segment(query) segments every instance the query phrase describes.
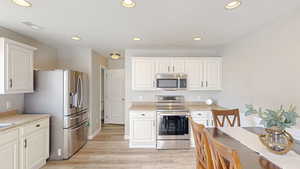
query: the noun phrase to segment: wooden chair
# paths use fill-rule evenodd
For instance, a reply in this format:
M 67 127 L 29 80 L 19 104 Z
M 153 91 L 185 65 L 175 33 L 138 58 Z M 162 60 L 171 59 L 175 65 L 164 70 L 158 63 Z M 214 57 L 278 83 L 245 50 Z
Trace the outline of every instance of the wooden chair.
M 226 146 L 221 143 L 215 139 L 214 139 L 212 135 L 206 131 L 204 131 L 209 143 L 209 147 L 210 147 L 213 164 L 214 169 L 242 169 L 242 168 L 239 157 L 237 152 L 229 147 Z
M 211 153 L 209 148 L 208 141 L 205 134 L 204 135 L 205 126 L 200 124 L 195 123 L 191 118 L 190 118 L 195 144 L 196 163 L 196 168 L 199 169 L 213 169 L 213 166 L 211 157 Z
M 231 110 L 212 110 L 213 118 L 214 123 L 215 127 L 224 127 L 225 122 L 226 120 L 230 127 L 239 126 L 240 126 L 240 120 L 239 109 L 233 109 Z M 220 122 L 220 118 L 221 116 L 221 120 Z

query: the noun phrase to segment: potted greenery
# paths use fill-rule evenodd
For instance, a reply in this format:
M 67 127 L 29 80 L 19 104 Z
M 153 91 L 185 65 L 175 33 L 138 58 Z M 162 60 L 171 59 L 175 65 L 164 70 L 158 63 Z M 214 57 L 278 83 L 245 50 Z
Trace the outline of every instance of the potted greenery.
M 290 105 L 286 110 L 282 105 L 278 110 L 274 110 L 268 109 L 262 110 L 262 108 L 256 109 L 255 109 L 253 105 L 246 105 L 246 110 L 245 115 L 247 116 L 255 114 L 257 114 L 260 119 L 261 119 L 260 124 L 264 125 L 266 133 L 265 135 L 260 135 L 260 139 L 263 144 L 272 152 L 276 153 L 277 154 L 284 154 L 291 150 L 292 147 L 294 143 L 294 140 L 290 134 L 284 129 L 289 128 L 290 128 L 296 125 L 296 121 L 297 117 L 299 117 L 297 113 L 296 112 L 296 107 L 292 105 Z

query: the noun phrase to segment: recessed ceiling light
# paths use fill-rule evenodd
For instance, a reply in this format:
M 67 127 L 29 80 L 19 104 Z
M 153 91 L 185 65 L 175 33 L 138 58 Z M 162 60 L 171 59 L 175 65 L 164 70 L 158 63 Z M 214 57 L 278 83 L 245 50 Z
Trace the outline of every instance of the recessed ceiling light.
M 241 1 L 239 0 L 234 0 L 232 1 L 231 1 L 225 5 L 225 8 L 230 10 L 233 9 L 234 9 L 240 6 L 241 5 Z
M 120 59 L 121 55 L 118 53 L 110 53 L 110 57 L 115 60 Z
M 131 0 L 122 0 L 122 5 L 127 8 L 131 8 L 135 7 L 136 4 L 134 4 L 136 3 Z
M 133 40 L 136 41 L 140 41 L 142 39 L 138 37 L 134 37 Z
M 75 40 L 78 41 L 82 39 L 78 36 L 74 36 L 73 35 L 72 40 Z
M 33 5 L 31 3 L 25 0 L 12 0 L 14 3 L 20 6 L 25 7 L 30 7 Z
M 201 37 L 193 37 L 193 40 L 198 41 L 202 40 Z
M 28 26 L 33 29 L 36 30 L 40 30 L 43 28 L 39 26 L 35 24 L 34 24 L 31 22 L 21 22 L 25 25 Z

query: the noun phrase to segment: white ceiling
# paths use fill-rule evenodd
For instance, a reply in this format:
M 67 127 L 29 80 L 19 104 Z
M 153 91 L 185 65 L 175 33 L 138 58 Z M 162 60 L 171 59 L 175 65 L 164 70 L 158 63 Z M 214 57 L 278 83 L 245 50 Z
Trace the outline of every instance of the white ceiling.
M 125 8 L 120 5 L 120 0 L 28 0 L 34 5 L 30 8 L 25 8 L 17 6 L 9 0 L 1 0 L 0 5 L 0 25 L 49 44 L 56 47 L 63 45 L 79 46 L 92 48 L 101 53 L 116 50 L 121 50 L 129 48 L 141 48 L 145 49 L 160 48 L 177 48 L 186 49 L 213 48 L 230 42 L 256 29 L 264 24 L 272 21 L 281 16 L 287 15 L 291 11 L 296 10 L 300 5 L 300 0 L 242 0 L 242 6 L 237 9 L 232 11 L 228 11 L 224 9 L 224 5 L 229 0 L 135 0 L 137 6 L 131 9 Z M 35 31 L 20 22 L 28 21 L 45 28 L 39 31 Z M 77 34 L 81 36 L 82 40 L 77 42 L 70 39 Z M 192 37 L 199 34 L 203 39 L 202 41 L 193 41 Z M 132 37 L 142 37 L 143 41 L 133 41 Z

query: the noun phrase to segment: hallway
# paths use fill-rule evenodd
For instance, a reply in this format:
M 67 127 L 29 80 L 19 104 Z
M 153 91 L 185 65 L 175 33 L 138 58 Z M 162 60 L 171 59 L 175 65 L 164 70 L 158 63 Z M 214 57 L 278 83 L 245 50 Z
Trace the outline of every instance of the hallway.
M 102 129 L 101 133 L 92 140 L 87 143 L 88 144 L 69 160 L 65 161 L 53 161 L 47 162 L 47 165 L 42 169 L 194 169 L 194 154 L 193 150 L 161 150 L 159 151 L 155 149 L 128 149 L 128 141 L 124 140 L 124 127 L 119 125 L 104 125 Z

